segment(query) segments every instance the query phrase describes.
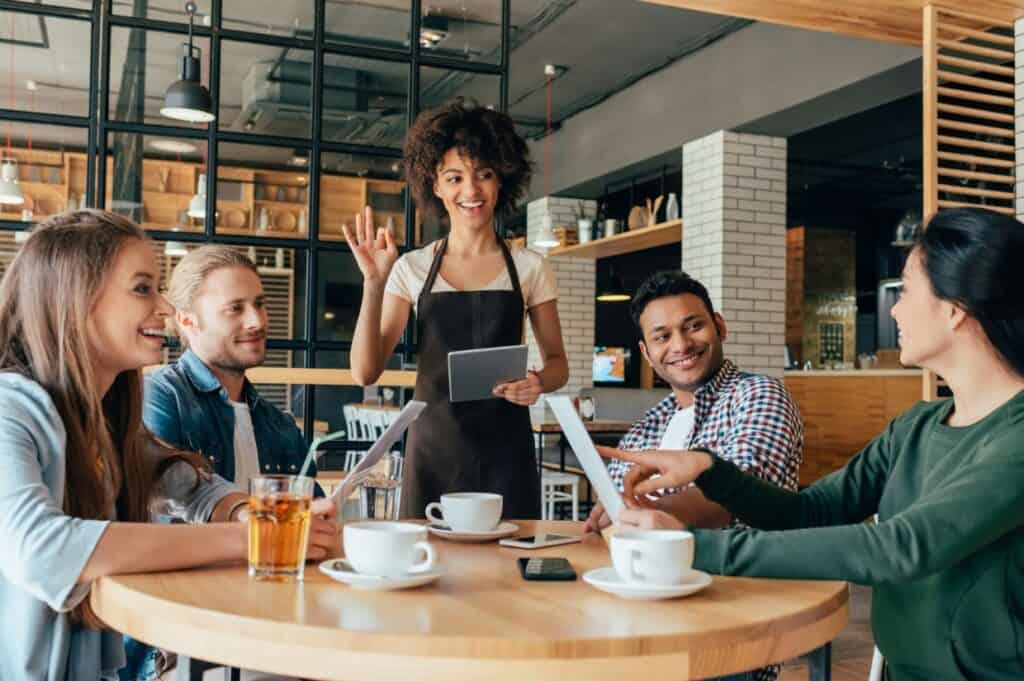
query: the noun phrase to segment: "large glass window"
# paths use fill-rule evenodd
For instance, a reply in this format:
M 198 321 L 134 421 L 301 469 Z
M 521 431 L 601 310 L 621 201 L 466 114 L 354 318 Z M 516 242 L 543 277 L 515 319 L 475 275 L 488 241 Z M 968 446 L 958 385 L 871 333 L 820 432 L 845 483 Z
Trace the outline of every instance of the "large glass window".
M 14 65 L 0 71 L 0 109 L 17 112 L 0 121 L 1 156 L 16 164 L 23 202 L 0 204 L 0 272 L 10 264 L 30 225 L 65 210 L 95 205 L 132 218 L 150 232 L 166 278 L 185 253 L 206 243 L 225 243 L 253 257 L 268 297 L 270 324 L 267 366 L 346 368 L 362 290 L 362 277 L 340 230 L 364 205 L 374 207 L 377 226 L 391 229 L 402 252 L 443 234 L 443 223 L 409 216 L 412 205 L 401 169 L 401 144 L 416 113 L 462 95 L 498 108 L 507 65 L 500 64 L 502 0 L 433 0 L 413 14 L 411 0 L 326 0 L 320 27 L 316 25 L 318 0 L 198 0 L 192 40 L 200 52 L 198 86 L 209 90 L 214 124 L 184 122 L 161 115 L 167 89 L 182 78 L 188 19 L 181 0 L 124 1 L 36 0 L 32 11 L 0 10 L 1 62 Z M 359 387 L 317 388 L 273 382 L 259 388 L 281 407 L 314 421 L 307 433 L 344 428 L 343 404 L 371 398 Z M 412 333 L 402 340 L 387 368 L 409 368 Z M 164 360 L 174 361 L 181 348 L 170 347 Z M 418 74 L 419 92 L 410 91 L 414 73 Z
M 0 107 L 36 113 L 40 112 L 82 116 L 88 115 L 90 63 L 87 58 L 83 59 L 77 46 L 88 45 L 91 40 L 91 24 L 86 21 L 6 11 L 0 11 L 0 62 L 14 65 L 0 79 Z

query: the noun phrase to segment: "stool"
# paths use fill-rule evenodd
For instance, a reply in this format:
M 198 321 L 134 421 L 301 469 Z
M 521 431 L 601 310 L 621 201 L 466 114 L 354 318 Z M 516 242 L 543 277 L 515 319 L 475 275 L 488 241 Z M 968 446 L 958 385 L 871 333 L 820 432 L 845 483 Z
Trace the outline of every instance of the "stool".
M 572 473 L 544 471 L 541 476 L 542 492 L 542 520 L 554 520 L 555 502 L 571 501 L 572 509 L 571 520 L 576 521 L 579 515 L 579 477 Z M 568 487 L 569 492 L 558 489 Z

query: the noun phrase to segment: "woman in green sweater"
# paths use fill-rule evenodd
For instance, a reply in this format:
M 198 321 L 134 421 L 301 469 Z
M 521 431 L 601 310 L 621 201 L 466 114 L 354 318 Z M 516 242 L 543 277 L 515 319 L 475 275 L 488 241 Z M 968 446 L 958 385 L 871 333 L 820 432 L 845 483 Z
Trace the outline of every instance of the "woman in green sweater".
M 938 212 L 911 249 L 903 273 L 904 295 L 891 312 L 900 329 L 901 362 L 933 370 L 948 382 L 953 399 L 920 403 L 897 418 L 842 469 L 796 494 L 765 483 L 707 452 L 624 452 L 605 448 L 602 454 L 634 463 L 624 485 L 627 506 L 619 521 L 646 528 L 679 528 L 678 519 L 647 507 L 649 494 L 695 482 L 703 493 L 755 529 L 696 530 L 695 568 L 722 574 L 779 578 L 845 580 L 873 587 L 872 626 L 876 643 L 886 658 L 889 681 L 1019 681 L 1024 678 L 1024 288 L 1024 224 L 982 208 Z M 863 522 L 877 513 L 877 525 Z

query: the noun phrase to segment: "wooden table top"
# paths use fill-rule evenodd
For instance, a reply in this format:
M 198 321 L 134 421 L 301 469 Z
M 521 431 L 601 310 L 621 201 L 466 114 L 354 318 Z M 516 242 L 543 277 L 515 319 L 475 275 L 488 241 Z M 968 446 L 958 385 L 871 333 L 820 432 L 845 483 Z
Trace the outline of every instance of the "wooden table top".
M 626 432 L 630 430 L 633 424 L 631 422 L 615 421 L 583 421 L 588 432 Z M 531 424 L 533 432 L 540 433 L 558 433 L 562 432 L 562 428 L 558 422 L 535 422 Z
M 352 406 L 362 409 L 383 411 L 390 412 L 397 412 L 401 411 L 401 407 L 388 403 L 380 404 L 376 402 L 364 402 L 360 403 L 353 403 Z
M 250 581 L 242 565 L 173 572 L 105 577 L 93 584 L 91 596 L 94 611 L 111 627 L 146 642 L 204 660 L 273 673 L 319 679 L 393 681 L 412 678 L 443 681 L 478 679 L 560 681 L 568 679 L 619 681 L 624 678 L 693 679 L 738 672 L 795 657 L 831 641 L 848 622 L 848 591 L 845 583 L 717 577 L 706 590 L 686 598 L 655 602 L 627 601 L 599 591 L 583 582 L 528 582 L 521 579 L 515 559 L 520 556 L 565 556 L 580 574 L 611 562 L 603 539 L 590 534 L 580 543 L 527 552 L 488 544 L 462 544 L 431 537 L 447 573 L 435 584 L 417 589 L 383 592 L 359 591 L 333 581 L 309 563 L 302 585 Z M 581 534 L 582 523 L 518 521 L 523 533 L 542 531 Z

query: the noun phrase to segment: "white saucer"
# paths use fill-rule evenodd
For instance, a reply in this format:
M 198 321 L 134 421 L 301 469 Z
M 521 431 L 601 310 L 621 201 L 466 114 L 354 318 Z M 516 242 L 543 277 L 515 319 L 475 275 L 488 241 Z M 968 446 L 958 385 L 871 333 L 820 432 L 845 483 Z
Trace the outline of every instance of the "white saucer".
M 686 580 L 680 584 L 668 585 L 653 585 L 625 582 L 611 565 L 601 568 L 593 569 L 583 574 L 583 580 L 598 589 L 626 599 L 639 600 L 658 600 L 682 597 L 695 593 L 705 588 L 712 583 L 712 576 L 702 571 L 693 570 Z
M 333 559 L 319 563 L 319 569 L 326 575 L 337 581 L 347 584 L 357 589 L 370 590 L 391 590 L 417 587 L 437 580 L 445 573 L 444 569 L 437 565 L 433 569 L 419 573 L 411 573 L 398 577 L 385 577 L 361 574 L 355 571 L 345 559 Z
M 486 531 L 455 531 L 444 525 L 428 524 L 427 528 L 430 533 L 442 538 L 454 541 L 474 543 L 488 542 L 510 536 L 518 532 L 519 528 L 516 524 L 509 522 L 500 522 L 494 529 Z

